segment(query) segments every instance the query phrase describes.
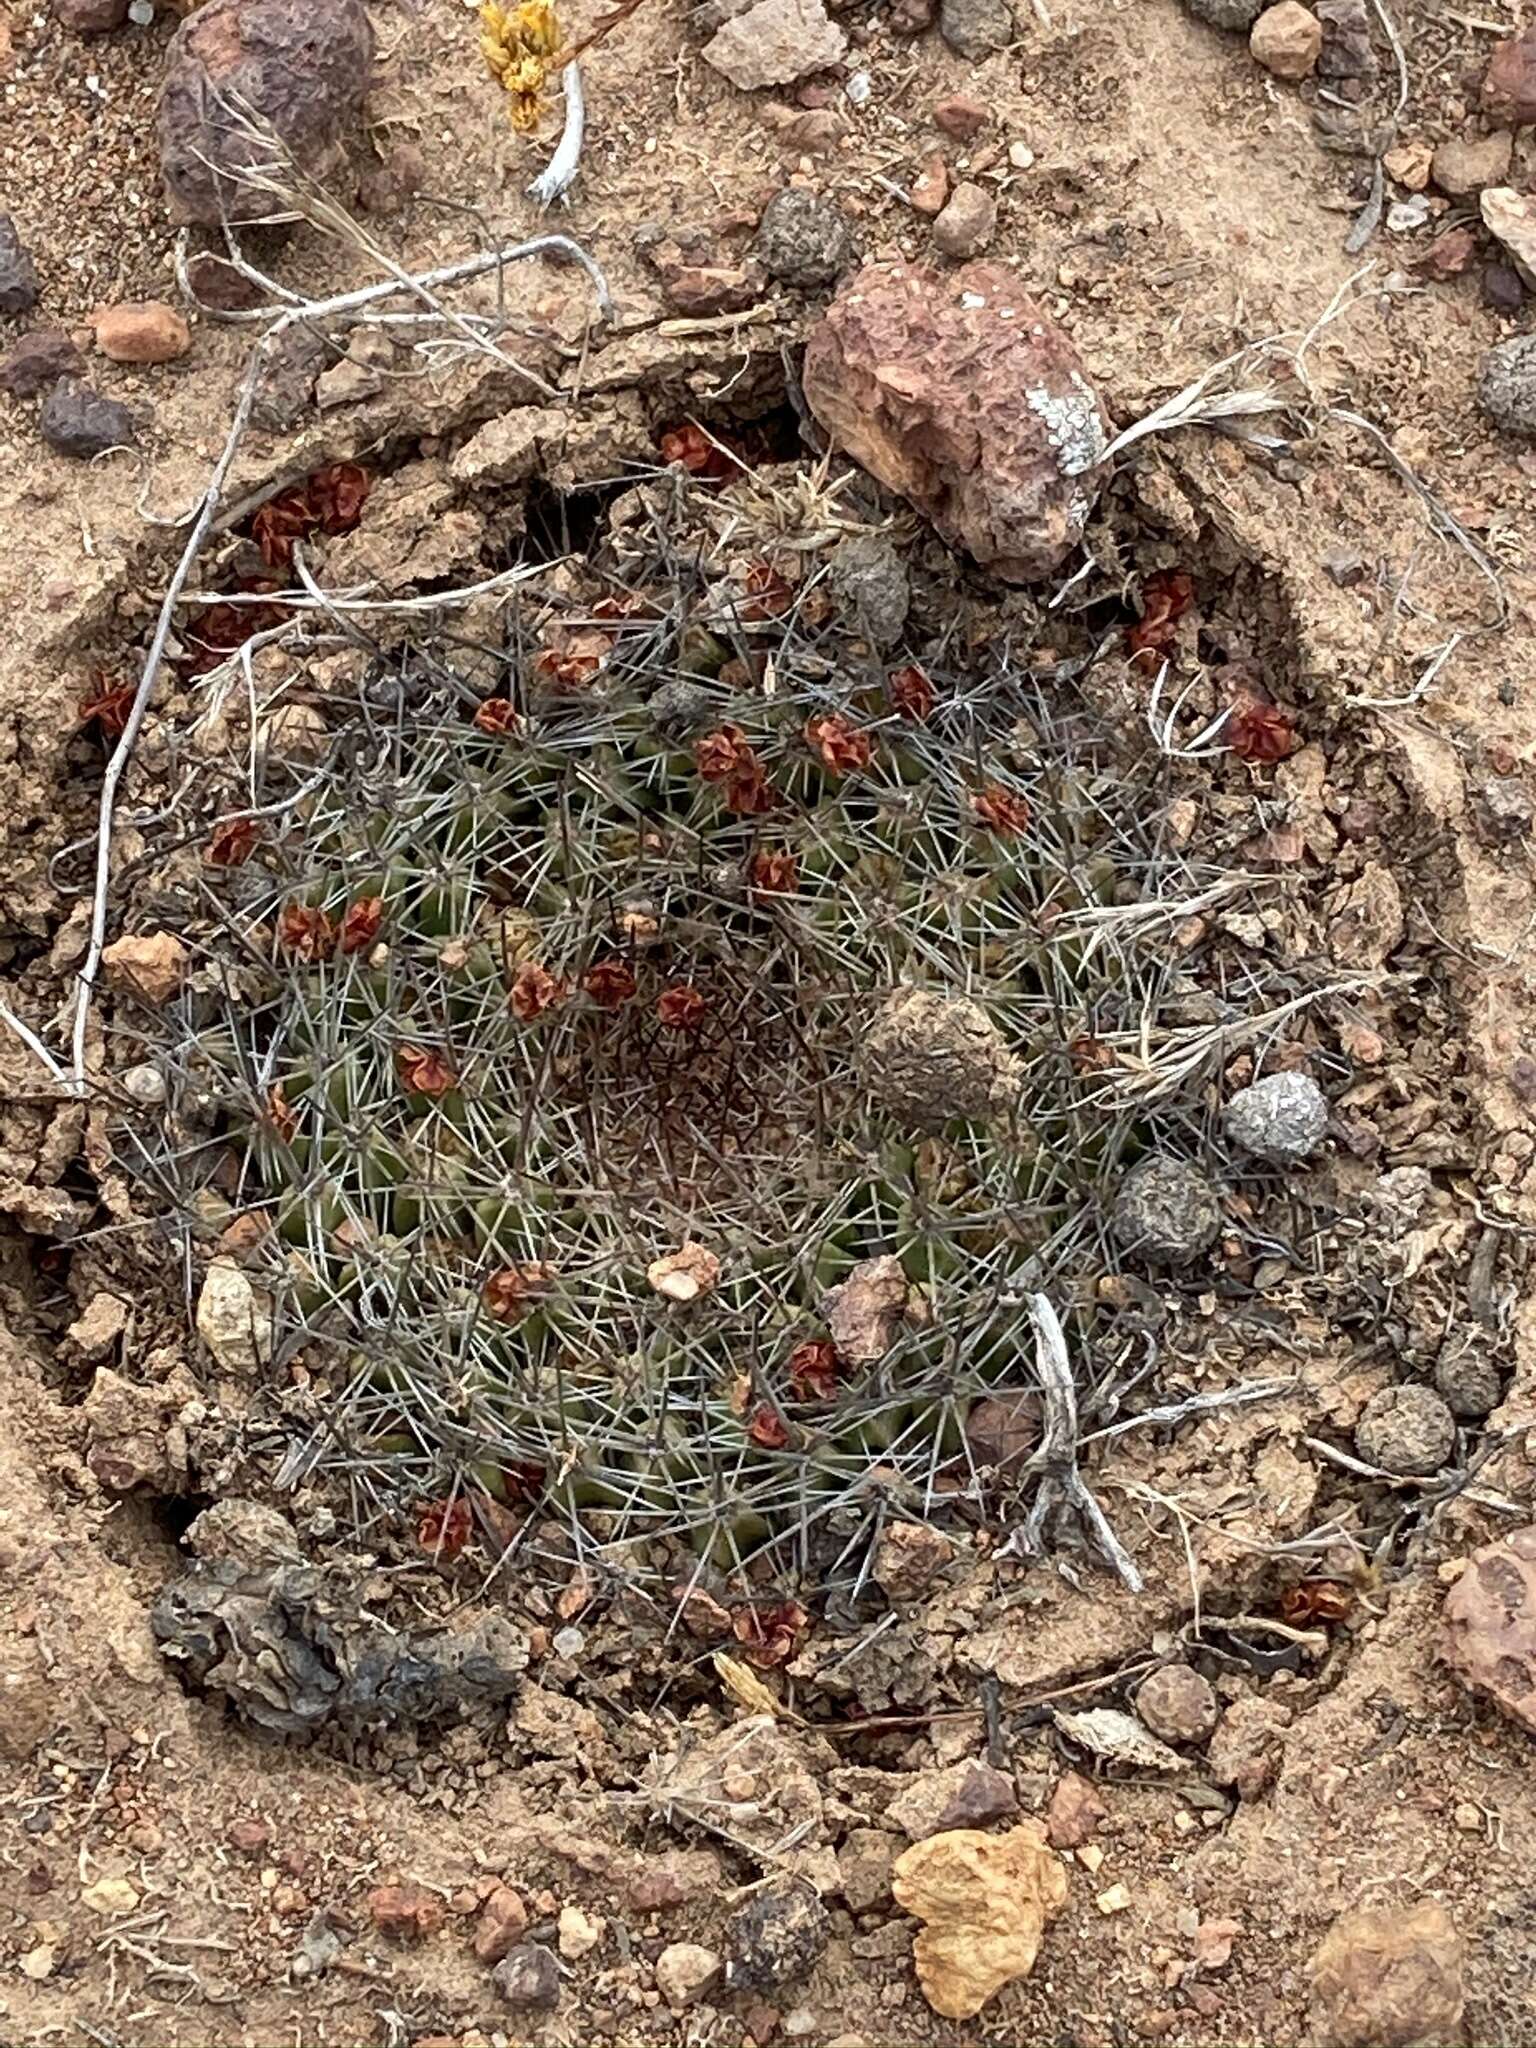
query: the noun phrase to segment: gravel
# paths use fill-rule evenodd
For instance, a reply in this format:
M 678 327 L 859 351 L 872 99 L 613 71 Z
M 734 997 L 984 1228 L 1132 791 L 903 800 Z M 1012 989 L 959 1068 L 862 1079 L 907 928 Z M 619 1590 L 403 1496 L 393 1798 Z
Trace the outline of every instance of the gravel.
M 1366 1403 L 1355 1429 L 1355 1446 L 1360 1456 L 1369 1463 L 1391 1473 L 1403 1476 L 1430 1476 L 1445 1466 L 1455 1445 L 1456 1423 L 1451 1409 L 1439 1393 L 1419 1384 L 1403 1384 L 1382 1389 Z
M 1198 1168 L 1186 1161 L 1154 1154 L 1139 1162 L 1123 1180 L 1115 1196 L 1110 1219 L 1114 1236 L 1123 1248 L 1156 1265 L 1186 1265 L 1210 1247 L 1220 1231 L 1221 1213 L 1216 1188 Z
M 1238 1091 L 1229 1102 L 1223 1119 L 1227 1137 L 1242 1150 L 1274 1164 L 1298 1164 L 1311 1157 L 1323 1140 L 1328 1124 L 1328 1103 L 1316 1081 L 1308 1075 L 1296 1072 L 1282 1072 L 1267 1076 Z

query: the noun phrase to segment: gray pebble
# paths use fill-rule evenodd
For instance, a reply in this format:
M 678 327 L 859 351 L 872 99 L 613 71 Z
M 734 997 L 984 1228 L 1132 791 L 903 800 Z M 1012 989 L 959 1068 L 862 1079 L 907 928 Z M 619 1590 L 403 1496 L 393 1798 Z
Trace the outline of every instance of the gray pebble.
M 22 243 L 11 216 L 0 212 L 0 316 L 21 314 L 31 311 L 39 298 L 39 282 L 32 258 Z
M 1385 1471 L 1402 1476 L 1430 1476 L 1447 1464 L 1456 1440 L 1455 1418 L 1443 1397 L 1427 1386 L 1410 1383 L 1383 1388 L 1366 1403 L 1355 1428 L 1355 1446 L 1362 1460 Z
M 1229 1139 L 1243 1151 L 1275 1164 L 1296 1164 L 1310 1158 L 1325 1137 L 1329 1108 L 1320 1087 L 1311 1076 L 1294 1071 L 1271 1074 L 1235 1093 L 1224 1112 L 1224 1128 Z
M 1486 1417 L 1499 1403 L 1502 1391 L 1500 1373 L 1490 1359 L 1477 1350 L 1463 1350 L 1458 1353 L 1443 1353 L 1437 1362 L 1432 1375 L 1435 1388 L 1455 1417 L 1465 1420 L 1479 1420 Z
M 517 2011 L 550 2011 L 558 2005 L 560 1997 L 560 1973 L 558 1961 L 550 1950 L 536 1943 L 524 1943 L 512 1948 L 492 1973 L 492 1981 L 503 2002 Z
M 721 709 L 719 696 L 705 687 L 682 678 L 674 678 L 660 686 L 647 701 L 646 709 L 649 722 L 658 733 L 669 739 L 682 739 L 718 721 Z
M 84 368 L 83 360 L 70 335 L 60 329 L 43 329 L 23 336 L 0 362 L 0 389 L 18 397 L 31 398 L 39 396 L 65 376 L 79 374 Z
M 766 1994 L 808 1976 L 825 1949 L 830 1933 L 830 1916 L 814 1892 L 806 1885 L 783 1881 L 754 1894 L 733 1916 L 727 1926 L 731 1956 L 726 1973 L 730 1990 Z
M 1480 792 L 1480 808 L 1486 833 L 1489 838 L 1501 842 L 1510 842 L 1526 837 L 1536 822 L 1536 806 L 1528 789 L 1518 778 L 1490 776 L 1483 781 Z
M 856 259 L 856 245 L 849 223 L 836 203 L 799 187 L 786 187 L 774 195 L 763 212 L 752 250 L 757 259 L 773 279 L 805 290 L 829 285 Z
M 1185 0 L 1188 11 L 1204 22 L 1223 30 L 1247 33 L 1270 0 Z
M 1005 48 L 1015 39 L 1016 25 L 1013 10 L 1006 0 L 940 0 L 939 21 L 941 38 L 956 52 L 974 62 Z
M 1497 425 L 1512 433 L 1536 437 L 1536 334 L 1516 337 L 1493 346 L 1484 356 L 1479 377 L 1478 394 L 1481 405 Z
M 828 570 L 829 587 L 843 611 L 853 614 L 849 622 L 881 650 L 891 648 L 902 636 L 910 605 L 910 586 L 905 566 L 895 548 L 880 535 L 854 537 L 841 543 L 831 555 Z
M 152 1107 L 163 1104 L 167 1097 L 167 1083 L 160 1069 L 151 1064 L 143 1063 L 126 1070 L 121 1076 L 122 1086 L 132 1101 L 141 1106 Z
M 1125 1177 L 1115 1195 L 1110 1218 L 1113 1234 L 1123 1248 L 1154 1264 L 1182 1265 L 1201 1255 L 1216 1239 L 1222 1222 L 1216 1189 L 1199 1169 L 1189 1162 L 1161 1155 L 1152 1155 L 1138 1163 Z
M 61 453 L 85 460 L 117 447 L 134 445 L 136 436 L 132 415 L 124 404 L 105 397 L 75 378 L 59 380 L 45 403 L 38 421 L 43 438 Z

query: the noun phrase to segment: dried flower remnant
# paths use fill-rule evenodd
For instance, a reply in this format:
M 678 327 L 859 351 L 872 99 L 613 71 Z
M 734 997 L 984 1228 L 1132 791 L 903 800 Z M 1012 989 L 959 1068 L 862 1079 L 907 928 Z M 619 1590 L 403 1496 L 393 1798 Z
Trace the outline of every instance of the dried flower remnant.
M 772 1605 L 746 1607 L 737 1611 L 732 1620 L 732 1634 L 741 1645 L 747 1662 L 759 1669 L 773 1669 L 787 1663 L 794 1652 L 808 1619 L 807 1611 L 793 1600 Z
M 229 868 L 243 865 L 250 857 L 260 839 L 260 829 L 256 821 L 250 818 L 226 819 L 215 827 L 205 850 L 205 860 L 211 866 Z
M 1287 758 L 1294 749 L 1296 741 L 1294 713 L 1270 700 L 1245 693 L 1236 699 L 1220 736 L 1240 759 L 1269 766 Z
M 515 7 L 506 9 L 492 0 L 479 9 L 482 32 L 480 46 L 485 63 L 506 94 L 508 118 L 515 129 L 526 133 L 536 128 L 550 72 L 557 67 L 561 38 L 554 9 L 548 0 L 527 0 Z
M 666 1028 L 693 1035 L 701 1028 L 708 1010 L 708 1004 L 703 994 L 691 984 L 679 983 L 671 986 L 661 992 L 656 1002 L 656 1016 Z
M 931 680 L 923 669 L 914 664 L 894 669 L 887 678 L 887 696 L 891 709 L 907 722 L 913 724 L 926 724 L 935 706 L 935 692 Z
M 546 1289 L 551 1277 L 551 1269 L 539 1261 L 499 1269 L 488 1277 L 482 1288 L 482 1302 L 486 1312 L 496 1320 L 510 1325 L 519 1322 Z
M 1075 1036 L 1068 1043 L 1068 1055 L 1073 1071 L 1080 1075 L 1088 1075 L 1105 1070 L 1115 1064 L 1114 1051 L 1102 1041 L 1090 1034 L 1083 1033 Z
M 724 788 L 723 802 L 727 811 L 740 816 L 766 815 L 778 807 L 778 795 L 756 757 L 752 756 L 731 775 Z
M 1194 599 L 1194 585 L 1189 575 L 1176 569 L 1153 572 L 1144 582 L 1142 617 L 1128 631 L 1127 638 L 1133 663 L 1146 674 L 1156 670 L 1175 650 L 1177 621 L 1190 609 Z
M 678 465 L 701 482 L 722 483 L 741 472 L 742 465 L 730 451 L 717 443 L 695 422 L 686 422 L 681 426 L 663 433 L 658 441 L 659 451 L 665 463 Z
M 798 886 L 798 869 L 795 856 L 787 850 L 764 849 L 754 854 L 749 867 L 749 881 L 753 892 L 761 894 L 794 894 Z
M 583 977 L 582 987 L 589 998 L 605 1009 L 616 1010 L 631 1000 L 637 991 L 636 977 L 627 962 L 616 958 L 595 962 Z
M 475 712 L 473 722 L 477 730 L 490 737 L 511 738 L 521 731 L 523 721 L 509 699 L 504 697 L 493 697 L 482 702 Z
M 345 956 L 370 949 L 378 937 L 384 918 L 384 902 L 383 897 L 374 896 L 358 899 L 349 906 L 341 920 L 339 939 L 339 951 Z
M 1284 1590 L 1279 1603 L 1281 1618 L 1290 1625 L 1300 1627 L 1316 1622 L 1330 1624 L 1346 1620 L 1354 1608 L 1354 1595 L 1348 1586 L 1336 1581 L 1303 1581 Z
M 464 1550 L 473 1532 L 473 1515 L 468 1500 L 461 1496 L 452 1500 L 445 1499 L 423 1503 L 417 1510 L 416 1541 L 422 1550 L 442 1560 L 453 1560 Z
M 710 783 L 726 782 L 741 773 L 759 770 L 760 764 L 743 731 L 735 724 L 727 724 L 699 737 L 695 744 L 695 763 L 700 779 Z
M 601 631 L 568 632 L 558 637 L 535 658 L 534 669 L 539 676 L 563 690 L 573 691 L 585 688 L 601 670 L 614 646 L 613 637 Z
M 526 961 L 518 967 L 512 981 L 508 1002 L 513 1014 L 522 1022 L 529 1023 L 563 1000 L 567 992 L 566 985 L 539 962 Z
M 795 597 L 794 587 L 767 561 L 753 561 L 747 566 L 742 613 L 746 621 L 759 622 L 782 618 L 793 608 Z
M 972 797 L 972 808 L 977 818 L 999 837 L 1011 838 L 1021 836 L 1029 825 L 1031 813 L 1027 798 L 996 784 L 990 784 Z
M 81 702 L 77 720 L 83 730 L 95 725 L 104 737 L 117 738 L 124 732 L 136 692 L 132 685 L 111 685 L 104 674 L 98 674 L 93 693 Z
M 805 728 L 805 740 L 819 755 L 827 771 L 839 777 L 868 767 L 872 758 L 873 748 L 869 734 L 853 726 L 840 714 L 833 713 L 811 717 Z
M 284 1144 L 291 1143 L 298 1130 L 298 1115 L 289 1102 L 282 1084 L 278 1082 L 268 1090 L 266 1098 L 266 1116 L 268 1122 Z
M 798 1344 L 789 1355 L 787 1369 L 790 1386 L 795 1398 L 802 1401 L 829 1401 L 835 1398 L 840 1380 L 838 1355 L 835 1346 L 827 1339 L 810 1339 Z
M 439 1100 L 458 1086 L 458 1075 L 451 1063 L 441 1053 L 413 1046 L 402 1046 L 397 1053 L 397 1066 L 402 1082 L 408 1091 Z
M 761 1448 L 775 1450 L 786 1448 L 790 1440 L 790 1432 L 785 1422 L 770 1403 L 761 1403 L 753 1410 L 747 1425 L 747 1434 L 751 1442 Z
M 290 901 L 280 913 L 277 928 L 277 938 L 279 949 L 311 965 L 330 959 L 336 948 L 337 934 L 335 925 L 325 910 L 317 906 Z

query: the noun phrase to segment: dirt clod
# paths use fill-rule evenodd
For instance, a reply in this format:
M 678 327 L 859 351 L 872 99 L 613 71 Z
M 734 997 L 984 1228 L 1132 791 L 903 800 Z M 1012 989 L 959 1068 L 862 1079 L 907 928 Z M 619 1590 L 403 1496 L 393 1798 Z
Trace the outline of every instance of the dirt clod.
M 1214 1690 L 1204 1677 L 1187 1665 L 1170 1663 L 1149 1674 L 1136 1692 L 1136 1711 L 1153 1734 L 1170 1743 L 1198 1744 L 1208 1739 L 1217 1725 L 1218 1707 Z
M 1536 1735 L 1536 1528 L 1524 1528 L 1475 1552 L 1448 1592 L 1442 1616 L 1441 1655 L 1467 1686 L 1490 1697 L 1503 1711 Z
M 1236 1092 L 1227 1106 L 1223 1122 L 1228 1138 L 1241 1149 L 1274 1164 L 1301 1164 L 1315 1152 L 1327 1132 L 1328 1104 L 1317 1082 L 1306 1073 L 1287 1071 L 1269 1075 Z
M 1405 1476 L 1429 1476 L 1446 1464 L 1455 1445 L 1456 1420 L 1441 1395 L 1422 1385 L 1410 1383 L 1383 1388 L 1366 1403 L 1355 1429 L 1355 1447 L 1364 1460 L 1388 1472 Z
M 1061 1776 L 1052 1794 L 1046 1817 L 1047 1836 L 1052 1846 L 1058 1849 L 1074 1849 L 1088 1845 L 1108 1817 L 1109 1811 L 1099 1791 L 1089 1779 L 1074 1771 L 1066 1771 Z
M 835 202 L 797 186 L 788 186 L 774 195 L 763 212 L 752 248 L 753 255 L 770 277 L 798 289 L 811 290 L 831 284 L 856 259 L 857 251 L 850 223 Z
M 1318 2048 L 1451 2048 L 1462 2039 L 1464 1945 L 1445 1907 L 1433 1899 L 1405 1907 L 1358 1908 L 1338 1918 L 1309 1962 L 1313 2027 Z
M 887 1819 L 914 1840 L 954 1830 L 983 1830 L 1018 1813 L 1018 1798 L 1012 1779 L 1003 1772 L 971 1759 L 939 1770 L 916 1774 L 887 1808 Z
M 1452 197 L 1468 197 L 1488 186 L 1502 186 L 1508 178 L 1512 156 L 1512 138 L 1508 131 L 1496 131 L 1490 135 L 1451 137 L 1437 145 L 1432 160 L 1432 177 L 1439 190 Z
M 1517 336 L 1494 345 L 1484 357 L 1478 379 L 1478 397 L 1485 411 L 1504 431 L 1525 436 L 1536 436 L 1536 336 Z
M 514 1947 L 497 1965 L 492 1974 L 492 1981 L 503 2002 L 514 2011 L 552 2011 L 559 2005 L 561 1989 L 559 1962 L 551 1951 L 538 1943 L 525 1943 Z
M 887 999 L 874 1019 L 858 1053 L 859 1075 L 881 1106 L 911 1128 L 936 1131 L 955 1119 L 984 1120 L 1004 1108 L 1016 1092 L 1018 1067 L 999 1030 L 979 1004 L 967 998 L 947 998 L 926 990 L 902 989 Z
M 830 1931 L 829 1914 L 806 1884 L 776 1883 L 754 1895 L 734 1913 L 726 1928 L 729 1953 L 725 1979 L 732 1990 L 766 1994 L 797 1983 L 811 1972 L 826 1946 Z
M 164 363 L 185 355 L 191 347 L 191 336 L 186 321 L 176 309 L 162 301 L 126 301 L 102 309 L 94 322 L 97 348 L 113 362 L 147 365 Z
M 1454 1416 L 1464 1420 L 1478 1420 L 1487 1416 L 1498 1405 L 1501 1395 L 1501 1379 L 1497 1364 L 1479 1349 L 1465 1348 L 1444 1352 L 1436 1363 L 1432 1377 L 1434 1386 Z
M 1110 1219 L 1114 1235 L 1125 1250 L 1153 1264 L 1178 1266 L 1191 1262 L 1210 1247 L 1220 1231 L 1221 1213 L 1214 1187 L 1192 1162 L 1155 1154 L 1138 1163 L 1123 1180 L 1115 1196 Z
M 919 1522 L 897 1522 L 884 1529 L 877 1545 L 871 1575 L 890 1600 L 897 1602 L 921 1598 L 955 1557 L 955 1545 L 941 1529 Z
M 126 935 L 106 947 L 102 962 L 111 985 L 156 1006 L 170 1002 L 180 990 L 189 962 L 186 946 L 171 933 L 161 932 L 138 935 Z M 126 409 L 104 400 L 94 402 L 123 413 Z
M 197 1333 L 217 1362 L 228 1371 L 257 1371 L 271 1355 L 273 1336 L 272 1303 L 267 1291 L 255 1285 L 236 1260 L 223 1257 L 210 1262 L 199 1296 L 195 1317 Z
M 379 1886 L 370 1891 L 366 1900 L 373 1925 L 383 1934 L 394 1939 L 410 1942 L 419 1941 L 439 1931 L 445 1923 L 446 1910 L 441 1896 L 417 1883 L 399 1883 Z
M 911 602 L 910 584 L 905 564 L 891 543 L 879 534 L 846 539 L 833 552 L 828 563 L 828 585 L 840 608 L 850 615 L 850 622 L 880 650 L 889 649 L 899 641 L 906 625 Z
M 897 1343 L 911 1299 L 911 1288 L 899 1258 L 889 1255 L 861 1262 L 850 1270 L 848 1277 L 823 1295 L 820 1307 L 832 1341 L 840 1357 L 853 1367 L 875 1364 Z

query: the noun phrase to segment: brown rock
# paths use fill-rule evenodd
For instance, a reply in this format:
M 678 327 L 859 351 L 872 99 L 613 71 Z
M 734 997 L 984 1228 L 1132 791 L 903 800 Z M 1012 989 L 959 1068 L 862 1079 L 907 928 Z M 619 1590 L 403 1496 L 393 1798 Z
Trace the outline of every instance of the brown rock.
M 954 1545 L 942 1531 L 921 1523 L 894 1523 L 884 1531 L 876 1547 L 872 1577 L 893 1602 L 919 1598 L 954 1558 Z
M 64 27 L 78 33 L 106 33 L 121 27 L 127 22 L 129 0 L 52 0 L 54 15 Z
M 21 1762 L 66 1719 L 68 1710 L 54 1674 L 44 1664 L 34 1641 L 8 1640 L 0 1644 L 0 1759 Z
M 721 1959 L 716 1952 L 695 1943 L 677 1943 L 665 1947 L 655 1959 L 654 1975 L 657 1988 L 674 2011 L 680 2011 L 693 2004 L 720 1973 Z
M 443 1900 L 435 1893 L 416 1883 L 375 1886 L 367 1895 L 367 1906 L 374 1925 L 382 1934 L 404 1941 L 417 1941 L 437 1932 L 444 1925 L 446 1914 Z
M 1517 1531 L 1474 1552 L 1448 1593 L 1443 1611 L 1440 1654 L 1465 1685 L 1488 1696 L 1505 1713 L 1536 1735 L 1536 1524 Z
M 131 364 L 160 364 L 187 354 L 192 339 L 186 322 L 174 308 L 161 301 L 125 302 L 102 308 L 93 319 L 98 349 L 112 361 Z
M 1041 1405 L 1039 1395 L 1029 1391 L 985 1397 L 973 1406 L 966 1421 L 966 1437 L 970 1458 L 978 1469 L 1004 1475 L 1011 1472 L 1038 1447 L 1041 1431 Z
M 98 1291 L 90 1297 L 77 1320 L 66 1330 L 65 1343 L 70 1354 L 83 1362 L 94 1363 L 115 1349 L 126 1328 L 130 1313 L 129 1303 L 105 1291 Z
M 1060 1849 L 1076 1849 L 1090 1842 L 1108 1815 L 1108 1808 L 1094 1785 L 1078 1773 L 1068 1770 L 1061 1777 L 1052 1795 L 1046 1817 L 1048 1839 L 1053 1847 Z
M 104 1367 L 97 1369 L 82 1409 L 90 1433 L 87 1463 L 99 1482 L 111 1492 L 124 1494 L 144 1485 L 165 1496 L 182 1492 L 187 1482 L 188 1445 L 176 1413 L 188 1397 L 187 1391 L 163 1385 L 141 1386 Z
M 1495 119 L 1516 127 L 1536 124 L 1536 18 L 1520 34 L 1498 45 L 1489 61 L 1481 89 L 1482 105 Z
M 1289 81 L 1298 81 L 1310 75 L 1317 65 L 1323 42 L 1323 28 L 1316 15 L 1297 0 L 1279 0 L 1279 4 L 1267 8 L 1257 19 L 1250 34 L 1250 50 L 1255 60 L 1276 76 Z
M 528 1927 L 528 1913 L 518 1893 L 506 1884 L 500 1884 L 488 1895 L 481 1910 L 472 1943 L 474 1955 L 483 1963 L 498 1964 L 522 1938 Z
M 1463 1943 L 1444 1905 L 1428 1899 L 1410 1907 L 1359 1908 L 1338 1917 L 1309 1963 L 1312 2028 L 1317 2048 L 1449 2048 L 1463 2039 Z
M 1353 1442 L 1362 1460 L 1397 1475 L 1428 1476 L 1440 1470 L 1449 1459 L 1455 1446 L 1456 1421 L 1442 1395 L 1419 1383 L 1406 1383 L 1381 1389 L 1367 1401 L 1356 1424 Z
M 1431 167 L 1432 180 L 1442 192 L 1454 197 L 1470 196 L 1488 186 L 1503 186 L 1509 174 L 1513 150 L 1513 136 L 1506 130 L 1475 138 L 1451 138 L 1440 143 L 1434 150 Z
M 747 309 L 759 299 L 765 284 L 761 273 L 752 267 L 690 263 L 674 245 L 664 245 L 652 254 L 653 265 L 670 306 L 676 311 L 689 317 L 709 317 Z
M 393 146 L 382 160 L 369 167 L 358 181 L 357 202 L 362 211 L 380 217 L 389 217 L 400 213 L 424 186 L 427 179 L 426 159 L 421 149 L 413 142 L 401 141 Z
M 909 36 L 921 34 L 932 25 L 937 9 L 937 0 L 892 0 L 888 13 L 888 25 L 894 33 Z
M 875 1364 L 891 1350 L 901 1332 L 912 1290 L 900 1261 L 892 1255 L 858 1262 L 845 1280 L 822 1296 L 821 1309 L 832 1341 L 843 1361 L 855 1367 Z
M 1008 582 L 1030 582 L 1052 574 L 1080 540 L 1103 478 L 1097 472 L 1106 442 L 1107 417 L 1068 338 L 1030 297 L 1015 273 L 1001 264 L 972 263 L 947 274 L 899 261 L 868 265 L 845 283 L 809 336 L 803 386 L 809 407 L 834 444 L 931 518 L 941 535 Z
M 39 396 L 64 376 L 77 376 L 84 368 L 83 360 L 71 336 L 62 329 L 42 329 L 21 337 L 0 361 L 0 389 L 14 396 L 28 398 Z
M 989 110 L 984 104 L 964 94 L 953 94 L 937 102 L 933 111 L 934 124 L 945 134 L 962 141 L 972 140 L 987 124 L 990 118 Z
M 845 34 L 831 22 L 820 0 L 757 0 L 744 11 L 725 21 L 701 51 L 705 60 L 742 90 L 786 84 L 840 62 L 848 46 Z
M 851 1831 L 837 1851 L 837 1861 L 842 1895 L 851 1912 L 861 1913 L 890 1905 L 891 1899 L 891 1873 L 900 1842 L 889 1833 L 881 1829 L 857 1828 Z
M 102 957 L 109 981 L 116 987 L 129 992 L 157 1007 L 169 1003 L 180 990 L 189 962 L 185 947 L 174 935 L 162 932 L 122 937 L 106 948 Z
M 231 1822 L 226 1830 L 225 1838 L 230 1845 L 242 1854 L 256 1854 L 268 1846 L 273 1839 L 274 1832 L 270 1822 L 258 1817 L 242 1817 Z
M 780 147 L 786 154 L 820 156 L 832 151 L 848 131 L 847 121 L 840 112 L 830 109 L 795 112 L 782 106 L 771 105 L 764 109 L 762 118 L 773 131 Z
M 1274 1782 L 1279 1770 L 1282 1734 L 1293 1718 L 1291 1709 L 1258 1696 L 1246 1696 L 1235 1701 L 1222 1716 L 1209 1747 L 1208 1758 L 1212 1774 L 1218 1783 L 1233 1788 L 1241 1799 L 1251 1801 L 1260 1797 Z
M 270 145 L 239 112 L 243 106 L 277 134 L 302 170 L 320 173 L 337 150 L 339 137 L 360 112 L 370 81 L 375 41 L 363 0 L 209 0 L 179 26 L 169 46 L 158 118 L 162 168 L 170 196 L 188 218 L 210 224 L 258 219 L 273 212 L 273 199 L 243 174 L 271 158 Z
M 943 157 L 937 153 L 926 159 L 911 186 L 909 196 L 914 211 L 928 218 L 936 218 L 943 209 L 949 194 L 949 173 Z
M 1198 1744 L 1208 1739 L 1217 1725 L 1218 1707 L 1214 1690 L 1204 1677 L 1185 1664 L 1169 1664 L 1151 1673 L 1138 1689 L 1135 1702 L 1137 1713 L 1154 1735 L 1172 1743 Z
M 891 1801 L 886 1818 L 914 1840 L 957 1829 L 983 1830 L 1018 1813 L 1018 1799 L 1012 1779 L 1001 1771 L 970 1759 L 948 1767 L 916 1774 Z
M 983 253 L 991 243 L 997 227 L 997 203 L 993 194 L 981 185 L 966 180 L 956 187 L 934 224 L 933 236 L 935 244 L 942 253 L 954 260 L 965 261 Z

